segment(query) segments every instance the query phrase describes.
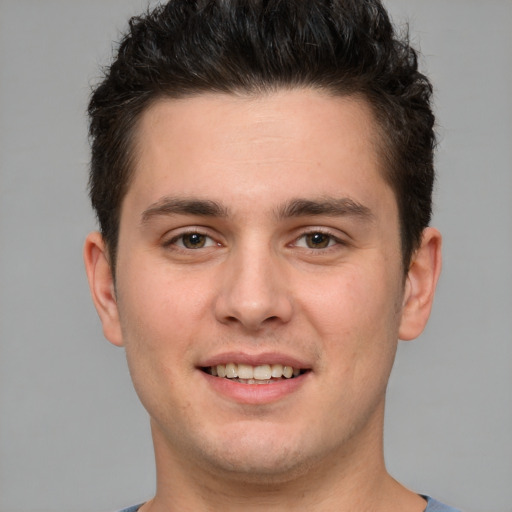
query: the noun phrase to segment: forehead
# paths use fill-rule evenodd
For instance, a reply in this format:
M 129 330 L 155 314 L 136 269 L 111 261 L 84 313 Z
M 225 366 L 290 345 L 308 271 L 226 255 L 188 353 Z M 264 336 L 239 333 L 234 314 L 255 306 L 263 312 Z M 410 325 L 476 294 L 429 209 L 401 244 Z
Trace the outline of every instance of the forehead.
M 357 97 L 337 97 L 312 90 L 283 90 L 271 94 L 247 96 L 220 94 L 205 94 L 183 99 L 161 99 L 154 103 L 142 114 L 136 135 L 134 175 L 128 193 L 144 196 L 146 202 L 153 203 L 166 195 L 217 198 L 235 203 L 256 202 L 262 206 L 268 201 L 285 201 L 292 195 L 299 197 L 307 196 L 338 195 L 364 202 L 366 196 L 375 196 L 376 189 L 387 188 L 377 148 L 378 129 L 370 107 L 365 100 Z

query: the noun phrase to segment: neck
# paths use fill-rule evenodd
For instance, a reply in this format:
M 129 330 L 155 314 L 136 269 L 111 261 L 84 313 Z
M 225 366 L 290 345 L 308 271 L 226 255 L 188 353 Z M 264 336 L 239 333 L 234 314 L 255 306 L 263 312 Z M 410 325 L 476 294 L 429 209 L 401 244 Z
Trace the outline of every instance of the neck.
M 389 476 L 384 466 L 382 439 L 382 413 L 375 424 L 359 439 L 353 439 L 344 450 L 335 450 L 327 456 L 284 474 L 260 475 L 246 474 L 208 465 L 176 453 L 170 447 L 164 435 L 157 425 L 152 425 L 157 467 L 157 492 L 155 497 L 142 508 L 142 512 L 191 512 L 221 510 L 228 512 L 243 510 L 249 512 L 285 512 L 299 509 L 320 512 L 335 511 L 339 512 L 366 511 L 397 511 L 420 512 L 426 507 L 423 499 L 404 488 Z

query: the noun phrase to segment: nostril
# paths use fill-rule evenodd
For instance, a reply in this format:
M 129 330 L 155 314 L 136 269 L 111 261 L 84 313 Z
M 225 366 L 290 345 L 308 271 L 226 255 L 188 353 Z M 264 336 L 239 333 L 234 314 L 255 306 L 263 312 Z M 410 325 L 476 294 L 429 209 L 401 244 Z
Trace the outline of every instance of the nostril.
M 276 315 L 270 316 L 266 318 L 253 318 L 246 316 L 240 315 L 240 317 L 230 315 L 225 318 L 224 322 L 228 324 L 234 324 L 238 323 L 243 325 L 252 330 L 259 330 L 265 326 L 269 327 L 273 324 L 280 322 L 280 317 Z
M 221 323 L 228 324 L 233 326 L 239 324 L 250 330 L 259 330 L 264 326 L 277 325 L 278 322 L 287 323 L 291 318 L 293 309 L 290 298 L 284 290 L 275 283 L 273 287 L 262 288 L 253 283 L 244 283 L 243 279 L 237 278 L 235 282 L 225 287 L 215 299 L 215 316 Z

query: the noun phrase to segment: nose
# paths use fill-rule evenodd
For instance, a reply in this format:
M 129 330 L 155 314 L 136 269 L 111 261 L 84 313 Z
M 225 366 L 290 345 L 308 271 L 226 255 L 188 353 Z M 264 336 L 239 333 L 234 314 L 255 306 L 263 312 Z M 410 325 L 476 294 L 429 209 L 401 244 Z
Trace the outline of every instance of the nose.
M 235 252 L 224 262 L 225 266 L 215 304 L 215 314 L 218 321 L 225 324 L 236 324 L 249 331 L 259 331 L 271 325 L 276 326 L 289 322 L 292 317 L 293 305 L 283 262 L 270 249 L 263 249 L 261 246 L 251 249 L 241 249 Z

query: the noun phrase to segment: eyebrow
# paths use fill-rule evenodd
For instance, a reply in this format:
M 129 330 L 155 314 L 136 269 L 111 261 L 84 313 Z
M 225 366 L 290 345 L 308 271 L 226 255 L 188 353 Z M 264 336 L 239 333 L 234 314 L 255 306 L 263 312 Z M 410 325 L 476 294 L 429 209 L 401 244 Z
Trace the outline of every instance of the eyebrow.
M 279 209 L 277 213 L 278 218 L 289 218 L 307 216 L 327 216 L 331 217 L 346 216 L 353 216 L 358 217 L 364 220 L 373 220 L 374 215 L 370 209 L 362 204 L 349 198 L 339 198 L 325 197 L 317 200 L 304 199 L 300 198 L 292 200 Z
M 141 217 L 142 223 L 148 222 L 151 218 L 163 215 L 190 215 L 206 217 L 226 217 L 228 214 L 227 209 L 218 203 L 212 200 L 192 199 L 165 197 L 153 204 L 143 212 Z
M 374 216 L 370 209 L 360 203 L 349 198 L 340 198 L 325 197 L 315 200 L 300 198 L 291 200 L 276 210 L 276 218 L 281 219 L 311 216 L 327 216 L 331 217 L 348 216 L 353 216 L 368 220 L 372 220 Z M 203 199 L 164 197 L 143 211 L 141 218 L 143 225 L 156 216 L 177 215 L 191 215 L 205 217 L 227 217 L 229 213 L 228 209 L 216 201 Z

